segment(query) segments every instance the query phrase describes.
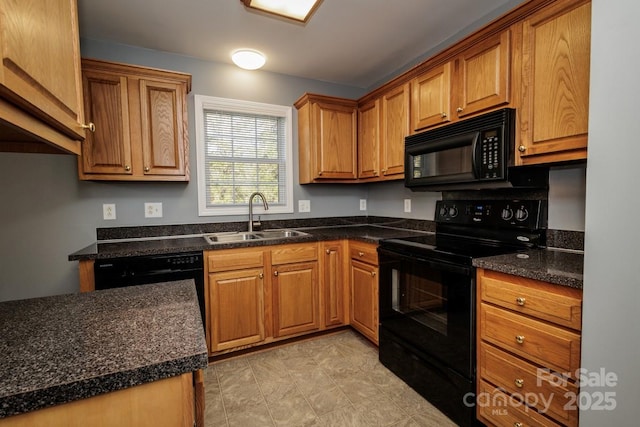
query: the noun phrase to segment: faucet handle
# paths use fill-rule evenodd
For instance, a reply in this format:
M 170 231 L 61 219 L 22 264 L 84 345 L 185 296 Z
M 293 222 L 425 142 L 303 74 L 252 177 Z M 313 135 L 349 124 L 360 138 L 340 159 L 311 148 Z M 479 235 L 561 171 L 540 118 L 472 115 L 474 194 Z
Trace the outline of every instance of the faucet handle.
M 260 231 L 261 229 L 261 225 L 260 216 L 258 216 L 258 220 L 253 222 L 253 230 L 256 231 Z

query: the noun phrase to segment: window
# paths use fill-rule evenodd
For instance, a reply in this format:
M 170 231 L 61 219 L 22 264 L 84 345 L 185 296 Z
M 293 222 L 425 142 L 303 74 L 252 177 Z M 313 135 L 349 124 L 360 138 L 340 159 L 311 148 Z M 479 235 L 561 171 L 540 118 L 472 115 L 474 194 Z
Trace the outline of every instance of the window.
M 252 192 L 259 191 L 266 196 L 269 207 L 269 213 L 293 213 L 292 166 L 292 111 L 291 107 L 195 95 L 199 216 L 247 214 L 248 210 L 248 199 Z M 256 207 L 262 207 L 262 203 L 256 203 Z

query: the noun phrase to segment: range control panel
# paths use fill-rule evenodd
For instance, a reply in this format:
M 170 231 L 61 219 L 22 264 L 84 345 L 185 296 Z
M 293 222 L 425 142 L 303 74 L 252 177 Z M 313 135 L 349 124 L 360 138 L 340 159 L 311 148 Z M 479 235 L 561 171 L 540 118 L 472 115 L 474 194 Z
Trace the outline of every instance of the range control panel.
M 478 227 L 516 228 L 539 229 L 546 228 L 546 201 L 538 200 L 443 200 L 437 202 L 435 219 L 437 223 L 445 224 L 474 225 Z

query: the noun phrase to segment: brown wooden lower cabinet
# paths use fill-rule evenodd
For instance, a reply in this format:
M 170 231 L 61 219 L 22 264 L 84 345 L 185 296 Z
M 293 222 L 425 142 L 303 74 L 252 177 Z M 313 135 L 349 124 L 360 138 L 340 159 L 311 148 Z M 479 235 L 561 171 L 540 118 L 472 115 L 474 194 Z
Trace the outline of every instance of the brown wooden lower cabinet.
M 478 350 L 477 357 L 478 371 L 477 418 L 488 426 L 562 426 L 574 427 L 578 425 L 578 413 L 576 401 L 579 391 L 575 376 L 580 368 L 581 316 L 582 294 L 581 290 L 483 269 L 477 269 L 478 314 L 477 327 Z
M 378 278 L 377 245 L 358 242 L 350 242 L 350 270 L 351 304 L 350 320 L 351 326 L 377 345 L 378 343 Z
M 204 421 L 203 412 L 195 413 L 204 410 L 203 402 L 204 396 L 196 396 L 203 393 L 203 388 L 194 383 L 194 374 L 197 378 L 197 373 L 190 372 L 177 376 L 79 400 L 6 418 L 0 420 L 0 427 L 45 427 L 54 426 L 77 427 L 113 427 L 128 426 L 151 427 L 193 427 L 196 420 Z M 199 427 L 204 424 L 195 424 Z

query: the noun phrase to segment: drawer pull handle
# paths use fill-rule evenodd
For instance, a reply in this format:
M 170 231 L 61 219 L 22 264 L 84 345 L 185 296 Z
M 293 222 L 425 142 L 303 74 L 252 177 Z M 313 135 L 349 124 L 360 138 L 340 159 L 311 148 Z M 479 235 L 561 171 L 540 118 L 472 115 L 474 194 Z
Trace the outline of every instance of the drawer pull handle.
M 365 254 L 362 252 L 358 252 L 359 257 L 363 257 Z
M 517 297 L 516 300 L 517 305 L 522 306 L 524 306 L 526 301 L 526 298 L 522 297 Z
M 519 422 L 514 422 L 513 426 L 516 427 L 523 427 L 524 425 L 523 423 Z
M 516 378 L 514 382 L 516 387 L 521 388 L 522 388 L 524 384 L 524 380 L 520 378 Z
M 264 275 L 263 273 L 260 273 L 259 276 L 260 279 L 263 279 Z
M 526 338 L 522 335 L 517 335 L 515 338 L 516 342 L 520 344 L 523 344 L 525 339 Z

